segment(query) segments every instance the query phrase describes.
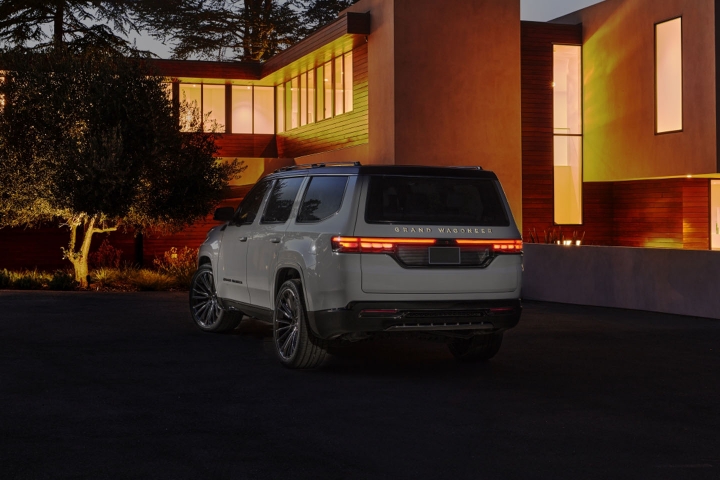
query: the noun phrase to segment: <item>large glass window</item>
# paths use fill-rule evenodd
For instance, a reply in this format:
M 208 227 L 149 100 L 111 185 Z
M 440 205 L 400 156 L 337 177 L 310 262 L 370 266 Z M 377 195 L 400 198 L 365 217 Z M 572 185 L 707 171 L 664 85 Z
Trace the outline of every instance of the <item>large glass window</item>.
M 308 110 L 308 80 L 307 73 L 303 73 L 299 78 L 300 82 L 300 126 L 303 126 L 307 124 Z
M 232 133 L 245 134 L 253 133 L 253 93 L 252 86 L 232 86 Z
M 553 75 L 554 163 L 554 220 L 556 224 L 566 225 L 582 224 L 582 87 L 581 46 L 554 45 Z
M 254 129 L 253 133 L 258 134 L 270 134 L 274 133 L 274 94 L 273 87 L 260 87 L 256 86 L 254 89 L 254 105 L 253 109 L 254 113 Z
M 315 73 L 314 69 L 307 72 L 308 105 L 307 120 L 308 125 L 315 122 Z
M 326 62 L 323 67 L 324 111 L 324 118 L 327 119 L 332 118 L 333 114 L 333 89 L 332 76 L 333 72 L 332 67 L 332 62 Z
M 352 52 L 348 52 L 344 57 L 344 80 L 345 102 L 345 113 L 349 112 L 353 110 L 353 63 Z
M 663 133 L 683 130 L 683 123 L 682 112 L 683 108 L 682 85 L 682 18 L 677 18 L 672 20 L 657 24 L 655 28 L 656 78 L 656 133 Z
M 317 101 L 317 120 L 319 121 L 325 119 L 325 108 L 324 95 L 323 93 L 325 88 L 324 85 L 324 66 L 319 66 L 316 71 L 316 79 Z
M 202 103 L 203 107 L 204 127 L 205 132 L 214 130 L 221 133 L 225 133 L 225 85 L 208 85 L 203 85 Z
M 710 227 L 711 233 L 711 248 L 714 250 L 720 250 L 720 180 L 711 180 L 711 201 L 710 205 L 711 209 L 711 223 Z
M 285 85 L 278 85 L 276 88 L 276 105 L 277 109 L 276 122 L 276 129 L 277 133 L 283 133 L 285 130 Z
M 188 103 L 189 108 L 184 112 L 186 117 L 181 119 L 181 131 L 188 131 L 192 130 L 192 123 L 200 121 L 200 116 L 202 109 L 202 86 L 199 84 L 180 84 L 180 101 Z
M 342 56 L 334 59 L 335 72 L 334 74 L 335 80 L 334 84 L 335 94 L 335 115 L 339 115 L 344 113 L 344 99 L 343 58 Z

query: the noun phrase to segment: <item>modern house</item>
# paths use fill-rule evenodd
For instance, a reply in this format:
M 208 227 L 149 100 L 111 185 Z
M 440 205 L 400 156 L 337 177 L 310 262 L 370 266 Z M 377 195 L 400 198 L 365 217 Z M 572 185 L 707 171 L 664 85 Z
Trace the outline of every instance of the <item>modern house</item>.
M 233 183 L 227 203 L 234 205 L 261 176 L 287 164 L 357 161 L 368 164 L 478 165 L 497 172 L 527 242 L 554 236 L 593 245 L 703 250 L 720 249 L 720 160 L 718 156 L 718 84 L 716 76 L 719 6 L 715 0 L 608 0 L 548 23 L 520 22 L 520 0 L 361 0 L 313 35 L 264 63 L 155 60 L 157 71 L 168 79 L 174 101 L 194 101 L 224 133 L 219 142 L 221 158 L 241 158 L 249 168 Z M 0 258 L 0 267 L 61 266 L 59 248 L 65 241 L 65 232 L 48 233 L 43 244 Z M 145 237 L 142 253 L 147 260 L 173 246 L 195 246 L 203 240 L 210 221 L 169 237 Z M 13 252 L 29 232 L 1 230 L 0 251 Z M 136 249 L 132 235 L 113 234 L 109 239 L 124 250 L 129 261 Z

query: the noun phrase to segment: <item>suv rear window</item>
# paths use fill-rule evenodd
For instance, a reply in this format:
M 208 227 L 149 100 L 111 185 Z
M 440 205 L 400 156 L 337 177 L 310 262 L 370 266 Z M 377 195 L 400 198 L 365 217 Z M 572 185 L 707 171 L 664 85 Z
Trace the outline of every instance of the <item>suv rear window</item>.
M 494 180 L 481 178 L 464 178 L 405 176 L 370 176 L 365 215 L 366 223 L 391 223 L 395 224 L 416 223 L 435 225 L 497 226 L 509 226 L 509 221 Z

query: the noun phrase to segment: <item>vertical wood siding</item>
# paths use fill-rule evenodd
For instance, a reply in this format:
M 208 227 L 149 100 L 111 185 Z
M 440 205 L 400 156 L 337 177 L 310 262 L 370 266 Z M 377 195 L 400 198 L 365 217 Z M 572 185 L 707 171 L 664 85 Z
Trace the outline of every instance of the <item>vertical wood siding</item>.
M 291 158 L 360 145 L 368 143 L 368 75 L 367 46 L 363 45 L 353 50 L 353 111 L 345 114 L 284 132 L 277 135 L 278 156 Z

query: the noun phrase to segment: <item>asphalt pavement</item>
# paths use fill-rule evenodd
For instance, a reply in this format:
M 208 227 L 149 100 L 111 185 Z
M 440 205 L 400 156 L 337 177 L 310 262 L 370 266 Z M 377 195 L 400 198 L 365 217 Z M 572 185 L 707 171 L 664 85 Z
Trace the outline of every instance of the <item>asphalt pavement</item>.
M 324 368 L 309 372 L 284 370 L 273 356 L 271 330 L 263 324 L 248 319 L 231 335 L 204 334 L 191 325 L 185 293 L 0 292 L 0 479 L 131 478 L 176 479 L 423 479 L 619 479 L 720 479 L 720 321 L 643 312 L 528 302 L 519 325 L 507 333 L 499 355 L 483 365 L 456 363 L 443 344 L 403 338 L 376 340 L 336 349 Z

